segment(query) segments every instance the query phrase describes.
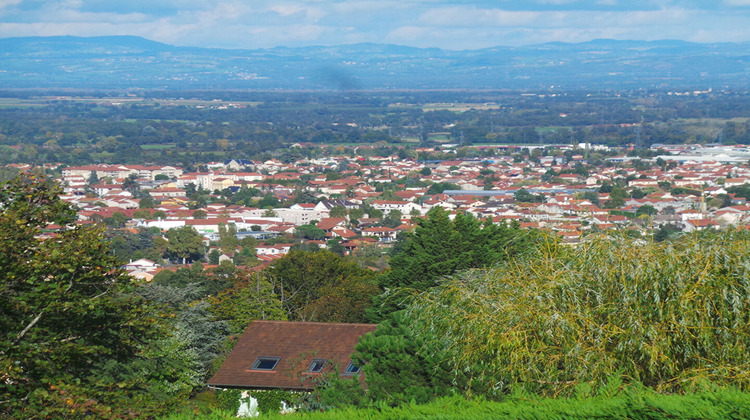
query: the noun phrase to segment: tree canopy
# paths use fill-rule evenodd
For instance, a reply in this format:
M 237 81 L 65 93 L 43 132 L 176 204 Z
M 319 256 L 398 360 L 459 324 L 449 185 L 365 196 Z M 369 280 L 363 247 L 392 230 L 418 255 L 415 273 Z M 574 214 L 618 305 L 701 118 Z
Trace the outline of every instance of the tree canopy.
M 441 207 L 436 207 L 427 213 L 427 218 L 417 220 L 418 225 L 413 233 L 409 233 L 398 243 L 394 246 L 394 253 L 390 262 L 392 270 L 382 281 L 382 287 L 408 287 L 423 291 L 436 285 L 438 279 L 464 269 L 485 267 L 533 249 L 533 233 L 527 230 L 522 230 L 517 223 L 493 223 L 489 221 L 481 222 L 470 214 L 466 213 L 458 214 L 452 221 L 449 217 L 449 213 Z
M 172 335 L 156 309 L 150 307 L 134 293 L 132 280 L 119 270 L 119 262 L 104 240 L 101 227 L 73 226 L 75 210 L 58 198 L 61 188 L 41 175 L 25 174 L 0 185 L 0 330 L 0 415 L 15 418 L 84 416 L 110 417 L 146 415 L 176 397 L 191 391 L 196 382 L 191 372 L 194 368 L 186 348 Z M 64 227 L 46 239 L 41 235 L 43 228 L 53 223 Z M 156 364 L 161 364 L 166 368 L 157 371 Z
M 204 250 L 203 237 L 190 226 L 182 226 L 182 227 L 171 229 L 167 232 L 167 242 L 166 254 L 167 258 L 175 260 L 182 260 L 183 262 L 199 260 L 203 255 Z
M 332 322 L 363 322 L 365 310 L 370 304 L 371 297 L 379 292 L 374 280 L 374 272 L 362 268 L 357 264 L 331 252 L 322 250 L 315 252 L 292 250 L 267 270 L 289 319 Z

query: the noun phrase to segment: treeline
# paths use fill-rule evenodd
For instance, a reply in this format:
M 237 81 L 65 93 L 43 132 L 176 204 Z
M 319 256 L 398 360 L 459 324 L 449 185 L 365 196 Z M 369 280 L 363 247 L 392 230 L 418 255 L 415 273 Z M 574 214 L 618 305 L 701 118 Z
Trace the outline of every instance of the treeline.
M 215 107 L 171 106 L 157 103 L 129 104 L 117 106 L 51 101 L 30 107 L 0 109 L 0 163 L 21 162 L 36 163 L 59 162 L 70 164 L 105 163 L 155 163 L 191 165 L 230 157 L 256 159 L 273 155 L 273 151 L 295 143 L 337 144 L 410 143 L 429 145 L 444 141 L 465 145 L 493 143 L 546 144 L 587 142 L 615 146 L 637 143 L 644 148 L 654 143 L 713 142 L 750 144 L 750 127 L 744 118 L 750 116 L 750 101 L 747 95 L 720 93 L 697 96 L 677 96 L 656 92 L 639 92 L 589 95 L 574 92 L 556 95 L 522 95 L 506 93 L 479 94 L 416 93 L 368 96 L 357 92 L 345 97 L 322 94 L 246 94 L 246 100 L 256 100 L 257 104 L 236 108 L 219 109 Z M 430 102 L 463 103 L 477 100 L 478 108 L 455 113 L 450 107 L 440 110 L 425 110 L 422 105 Z M 725 122 L 705 119 L 739 119 Z M 236 97 L 238 93 L 226 93 L 227 98 Z

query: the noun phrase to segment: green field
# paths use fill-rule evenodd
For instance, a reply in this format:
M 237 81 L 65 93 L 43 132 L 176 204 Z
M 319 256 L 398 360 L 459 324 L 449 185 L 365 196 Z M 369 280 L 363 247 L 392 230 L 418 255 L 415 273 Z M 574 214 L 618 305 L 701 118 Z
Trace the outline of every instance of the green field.
M 172 143 L 168 143 L 164 144 L 151 144 L 141 145 L 141 149 L 146 150 L 162 150 L 171 149 L 176 147 L 176 144 Z

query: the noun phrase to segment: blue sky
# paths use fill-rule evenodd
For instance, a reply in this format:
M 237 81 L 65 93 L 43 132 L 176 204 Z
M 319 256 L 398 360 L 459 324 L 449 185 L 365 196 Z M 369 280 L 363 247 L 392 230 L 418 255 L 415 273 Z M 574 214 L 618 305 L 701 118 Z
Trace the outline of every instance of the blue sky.
M 182 0 L 0 0 L 0 37 L 68 35 L 80 36 L 135 35 L 174 45 L 249 49 L 282 46 L 331 45 L 370 42 L 461 50 L 500 46 L 528 45 L 555 41 L 564 42 L 582 42 L 599 38 L 647 40 L 676 39 L 697 42 L 750 41 L 750 0 L 473 0 Z

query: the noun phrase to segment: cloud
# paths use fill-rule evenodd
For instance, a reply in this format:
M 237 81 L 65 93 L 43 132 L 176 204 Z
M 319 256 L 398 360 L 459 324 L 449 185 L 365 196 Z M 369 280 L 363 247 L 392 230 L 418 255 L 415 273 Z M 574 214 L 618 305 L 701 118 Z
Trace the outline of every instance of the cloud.
M 290 4 L 278 4 L 270 7 L 268 10 L 272 11 L 280 16 L 284 18 L 299 19 L 309 22 L 317 22 L 328 14 L 324 9 L 316 6 L 310 6 L 297 3 L 292 3 Z
M 231 48 L 256 48 L 278 46 L 328 45 L 363 42 L 388 43 L 455 49 L 469 49 L 500 45 L 526 45 L 552 41 L 577 42 L 598 38 L 633 39 L 680 39 L 713 42 L 727 40 L 750 41 L 747 26 L 750 0 L 528 0 L 524 2 L 507 0 L 154 0 L 0 0 L 0 36 L 63 35 L 87 36 L 102 35 L 136 35 L 171 44 Z
M 422 14 L 418 20 L 422 25 L 437 26 L 462 26 L 466 27 L 489 26 L 517 26 L 529 23 L 538 18 L 540 12 L 521 12 L 507 11 L 499 9 L 484 9 L 456 7 L 441 8 L 433 9 Z
M 16 6 L 22 2 L 22 0 L 0 0 L 0 16 L 1 16 L 7 13 L 7 9 L 14 8 L 12 7 Z
M 422 39 L 427 36 L 430 32 L 430 28 L 414 26 L 405 26 L 403 27 L 399 27 L 387 34 L 385 38 L 386 42 L 393 42 L 400 43 L 404 41 L 413 41 Z
M 451 7 L 433 9 L 420 16 L 418 20 L 420 26 L 439 27 L 470 27 L 484 30 L 488 28 L 510 27 L 555 28 L 562 27 L 581 28 L 642 26 L 649 25 L 666 25 L 686 22 L 694 13 L 683 9 L 668 9 L 644 11 L 554 11 L 522 12 L 508 11 L 497 9 L 486 9 Z

